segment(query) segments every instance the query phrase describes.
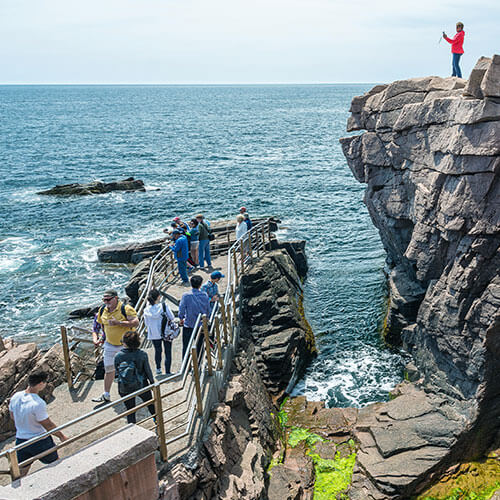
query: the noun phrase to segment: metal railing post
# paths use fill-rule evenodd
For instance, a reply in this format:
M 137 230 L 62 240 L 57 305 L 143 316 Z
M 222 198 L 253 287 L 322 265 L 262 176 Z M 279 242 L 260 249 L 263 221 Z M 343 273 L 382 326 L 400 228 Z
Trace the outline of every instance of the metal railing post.
M 196 349 L 196 347 L 192 347 L 191 352 L 191 356 L 193 368 L 194 379 L 195 387 L 197 402 L 197 411 L 199 415 L 203 415 L 203 409 L 201 389 L 200 383 L 200 379 L 198 365 L 198 359 Z
M 13 481 L 20 478 L 21 476 L 18 460 L 17 456 L 17 452 L 13 450 L 9 450 L 7 456 L 8 458 L 10 475 L 12 480 Z
M 225 345 L 229 344 L 228 343 L 228 332 L 227 319 L 226 310 L 223 298 L 219 296 L 219 305 L 221 313 L 221 317 L 223 325 L 224 339 Z
M 207 316 L 203 314 L 202 318 L 203 326 L 203 332 L 205 340 L 205 351 L 207 363 L 207 368 L 209 376 L 213 375 L 212 359 L 210 341 L 209 337 L 208 324 Z
M 60 326 L 63 353 L 65 368 L 66 377 L 68 386 L 70 389 L 73 387 L 73 383 L 71 367 L 70 360 L 69 346 L 67 334 L 67 330 L 65 326 Z
M 219 319 L 217 316 L 214 318 L 215 324 L 215 329 L 217 348 L 217 354 L 218 360 L 217 369 L 220 370 L 222 369 L 222 349 L 220 335 L 220 330 Z
M 269 244 L 271 241 L 271 231 L 269 221 L 266 222 L 267 228 L 268 238 Z
M 163 408 L 161 394 L 161 388 L 157 382 L 153 387 L 153 392 L 155 409 L 156 419 L 156 429 L 160 444 L 160 454 L 163 461 L 167 461 L 168 457 L 167 450 L 165 432 L 163 414 Z
M 235 291 L 235 287 L 231 287 L 232 305 L 233 309 L 232 314 L 232 325 L 233 327 L 231 331 L 231 343 L 233 339 L 233 329 L 236 324 L 236 306 Z

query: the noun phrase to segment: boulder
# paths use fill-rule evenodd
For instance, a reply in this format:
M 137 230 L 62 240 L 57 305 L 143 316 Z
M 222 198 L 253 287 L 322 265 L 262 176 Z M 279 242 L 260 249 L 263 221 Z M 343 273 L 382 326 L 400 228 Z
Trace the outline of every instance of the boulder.
M 492 59 L 487 57 L 481 57 L 476 63 L 470 75 L 466 86 L 464 90 L 464 96 L 469 96 L 474 97 L 478 99 L 483 99 L 484 95 L 481 89 L 481 84 L 485 74 L 491 64 Z
M 132 263 L 136 264 L 149 257 L 154 257 L 157 253 L 161 251 L 167 240 L 167 238 L 162 238 L 140 243 L 127 243 L 98 248 L 97 253 L 98 259 L 100 262 L 113 263 Z
M 490 64 L 482 80 L 481 85 L 481 90 L 482 94 L 486 97 L 500 97 L 500 55 L 494 55 Z
M 69 196 L 74 195 L 80 196 L 98 194 L 103 194 L 115 191 L 146 191 L 143 180 L 136 180 L 132 177 L 131 177 L 124 180 L 107 183 L 100 181 L 96 181 L 86 184 L 75 183 L 62 185 L 57 185 L 51 189 L 38 192 L 37 194 L 44 195 Z

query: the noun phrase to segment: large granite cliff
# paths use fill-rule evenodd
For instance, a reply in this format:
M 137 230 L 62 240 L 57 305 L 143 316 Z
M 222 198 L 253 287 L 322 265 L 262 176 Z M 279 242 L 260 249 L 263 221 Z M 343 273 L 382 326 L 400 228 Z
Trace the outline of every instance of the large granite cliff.
M 405 392 L 399 404 L 395 401 L 368 412 L 358 421 L 357 436 L 361 445 L 358 474 L 355 478 L 361 498 L 405 497 L 418 491 L 431 476 L 455 461 L 479 456 L 499 439 L 500 413 L 500 205 L 500 55 L 478 61 L 469 79 L 426 77 L 379 85 L 352 101 L 348 131 L 365 130 L 362 134 L 341 139 L 343 151 L 356 178 L 367 185 L 364 201 L 386 249 L 389 274 L 390 301 L 385 334 L 388 342 L 403 345 L 413 356 L 421 378 L 414 388 Z

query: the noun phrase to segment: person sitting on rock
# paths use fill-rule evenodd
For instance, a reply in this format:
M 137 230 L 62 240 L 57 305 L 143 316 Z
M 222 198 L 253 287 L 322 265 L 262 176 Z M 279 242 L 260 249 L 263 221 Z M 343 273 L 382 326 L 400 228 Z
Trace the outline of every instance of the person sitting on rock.
M 192 276 L 190 281 L 192 288 L 192 290 L 183 294 L 179 306 L 179 312 L 178 316 L 180 320 L 179 325 L 183 327 L 182 339 L 183 341 L 183 359 L 187 350 L 189 343 L 198 315 L 200 314 L 210 316 L 210 301 L 207 294 L 200 290 L 203 281 L 202 277 L 198 275 Z
M 462 78 L 462 73 L 459 65 L 460 59 L 464 52 L 463 47 L 465 33 L 463 30 L 464 26 L 462 22 L 458 22 L 456 25 L 456 33 L 452 39 L 448 38 L 445 32 L 443 32 L 443 37 L 447 42 L 451 44 L 452 60 L 452 75 L 457 77 Z
M 132 306 L 123 304 L 118 297 L 118 293 L 114 290 L 106 290 L 103 295 L 104 306 L 99 309 L 97 320 L 100 323 L 105 334 L 105 340 L 103 346 L 103 361 L 105 373 L 104 378 L 104 393 L 100 396 L 91 400 L 94 402 L 103 403 L 111 401 L 110 390 L 115 377 L 114 360 L 115 356 L 122 348 L 122 338 L 125 332 L 132 328 L 136 328 L 139 324 L 136 312 Z
M 16 392 L 12 397 L 10 401 L 9 408 L 10 414 L 15 424 L 16 430 L 16 446 L 47 432 L 57 427 L 50 418 L 47 412 L 47 406 L 45 402 L 38 394 L 44 390 L 47 384 L 48 373 L 39 369 L 30 374 L 28 378 L 28 387 L 23 391 Z M 51 436 L 46 437 L 17 451 L 17 456 L 18 464 L 42 453 L 53 448 L 55 444 Z M 58 460 L 58 454 L 56 450 L 40 458 L 41 463 L 48 464 Z M 29 471 L 31 464 L 20 468 L 21 476 L 25 476 Z M 53 433 L 63 442 L 68 438 L 60 431 Z
M 178 265 L 178 271 L 182 281 L 183 285 L 189 285 L 189 280 L 187 270 L 187 263 L 189 256 L 189 249 L 187 237 L 179 229 L 175 229 L 172 234 L 172 237 L 175 243 L 171 247 Z
M 210 278 L 201 288 L 201 291 L 206 293 L 210 300 L 210 305 L 212 309 L 219 298 L 218 282 L 225 276 L 219 271 L 215 271 L 211 273 Z

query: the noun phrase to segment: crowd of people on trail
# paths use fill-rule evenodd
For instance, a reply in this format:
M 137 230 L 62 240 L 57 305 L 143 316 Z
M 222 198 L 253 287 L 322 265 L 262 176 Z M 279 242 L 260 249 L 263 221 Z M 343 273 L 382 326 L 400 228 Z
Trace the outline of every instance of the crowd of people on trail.
M 215 239 L 215 235 L 212 230 L 209 222 L 202 213 L 198 214 L 187 223 L 179 217 L 174 218 L 169 228 L 163 230 L 170 235 L 171 239 L 170 247 L 174 254 L 178 267 L 178 271 L 184 286 L 189 286 L 189 279 L 188 274 L 198 269 L 205 270 L 205 269 L 212 270 L 212 266 L 210 250 L 210 242 Z M 240 212 L 236 219 L 236 239 L 241 239 L 252 226 L 252 222 L 248 213 L 245 207 L 241 207 Z
M 197 319 L 200 314 L 209 316 L 220 296 L 218 285 L 225 274 L 212 268 L 210 254 L 210 223 L 199 213 L 188 225 L 177 217 L 173 220 L 171 232 L 173 251 L 179 267 L 179 273 L 183 282 L 190 284 L 191 290 L 183 294 L 179 304 L 177 320 L 158 289 L 151 289 L 147 297 L 148 305 L 144 308 L 143 317 L 148 339 L 152 342 L 157 376 L 172 375 L 172 342 L 179 336 L 182 327 L 182 359 L 188 349 Z M 141 340 L 136 329 L 140 324 L 136 309 L 120 300 L 117 290 L 109 289 L 104 292 L 101 305 L 94 317 L 93 332 L 93 341 L 96 346 L 102 345 L 103 351 L 102 365 L 104 390 L 100 396 L 93 398 L 93 402 L 105 404 L 111 401 L 110 393 L 113 381 L 117 379 L 119 396 L 124 397 L 147 387 L 155 381 L 147 353 L 141 349 Z M 16 427 L 16 445 L 41 435 L 57 427 L 48 416 L 46 402 L 38 394 L 47 386 L 48 372 L 36 371 L 29 375 L 27 388 L 13 395 L 8 406 Z M 52 437 L 48 436 L 17 451 L 18 462 L 22 462 L 52 449 L 55 445 Z M 236 220 L 236 240 L 242 238 L 252 226 L 248 213 L 243 206 Z M 131 411 L 136 405 L 136 397 L 130 397 L 123 401 L 128 413 L 126 417 L 128 423 L 136 423 L 136 412 Z M 151 415 L 156 415 L 150 389 L 139 393 L 140 399 L 145 402 Z M 193 275 L 189 280 L 187 262 L 193 269 L 204 269 L 206 264 L 210 274 L 205 284 L 201 275 Z M 45 465 L 59 459 L 55 449 L 40 459 Z M 61 431 L 53 434 L 64 442 L 67 438 Z M 29 466 L 21 468 L 21 474 L 25 475 L 30 470 Z M 200 350 L 201 344 L 194 347 Z

